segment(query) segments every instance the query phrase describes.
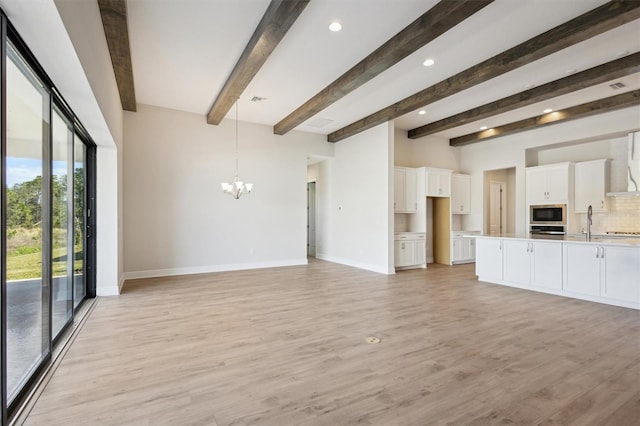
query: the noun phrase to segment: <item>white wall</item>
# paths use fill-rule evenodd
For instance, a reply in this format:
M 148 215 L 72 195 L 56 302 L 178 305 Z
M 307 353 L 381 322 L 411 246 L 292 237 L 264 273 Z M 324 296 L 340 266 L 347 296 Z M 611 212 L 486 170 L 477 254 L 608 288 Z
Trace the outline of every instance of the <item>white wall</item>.
M 449 139 L 432 136 L 428 136 L 417 139 L 409 139 L 407 136 L 407 131 L 396 129 L 394 133 L 395 161 L 395 166 L 414 167 L 431 167 L 447 169 L 459 171 L 459 148 L 454 148 L 449 145 Z
M 317 249 L 317 257 L 335 262 L 383 273 L 394 273 L 392 248 L 393 236 L 393 123 L 386 123 L 335 144 L 335 158 L 318 164 L 318 184 L 317 188 L 319 215 Z
M 239 122 L 239 176 L 254 185 L 252 194 L 236 200 L 221 191 L 220 182 L 230 182 L 235 172 L 235 121 L 226 119 L 218 126 L 207 125 L 205 116 L 139 104 L 136 113 L 125 112 L 125 137 L 127 145 L 124 163 L 125 192 L 125 269 L 127 278 L 144 277 L 299 264 L 306 264 L 306 201 L 307 155 L 332 156 L 333 146 L 321 135 L 293 132 L 283 136 L 274 135 L 270 126 Z
M 122 146 L 122 112 L 96 1 L 81 2 L 72 0 L 40 0 L 20 1 L 0 0 L 0 5 L 67 102 L 74 111 L 98 146 L 98 173 L 100 177 L 97 190 L 98 219 L 97 252 L 97 291 L 99 295 L 117 294 L 119 281 L 122 274 L 122 264 L 121 189 L 118 164 L 122 154 L 117 148 Z
M 546 146 L 560 145 L 580 141 L 591 142 L 598 139 L 616 139 L 637 128 L 639 124 L 640 108 L 634 107 L 549 126 L 465 146 L 460 148 L 460 169 L 472 175 L 471 203 L 472 213 L 464 218 L 466 229 L 483 229 L 483 171 L 516 167 L 516 188 L 515 203 L 516 215 L 515 232 L 524 234 L 527 229 L 525 208 L 526 198 L 525 176 L 526 150 Z

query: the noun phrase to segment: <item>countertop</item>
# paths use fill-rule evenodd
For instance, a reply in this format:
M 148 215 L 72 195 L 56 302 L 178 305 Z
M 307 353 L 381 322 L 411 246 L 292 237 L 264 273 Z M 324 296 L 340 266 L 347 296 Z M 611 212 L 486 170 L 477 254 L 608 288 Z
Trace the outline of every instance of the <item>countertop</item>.
M 590 241 L 586 241 L 585 235 L 575 235 L 571 234 L 558 238 L 558 235 L 553 238 L 547 238 L 543 235 L 537 235 L 534 239 L 528 234 L 514 234 L 492 235 L 479 235 L 469 234 L 470 237 L 485 238 L 515 239 L 537 241 L 563 242 L 580 243 L 597 245 L 601 244 L 612 245 L 633 246 L 640 247 L 640 238 L 630 237 L 613 237 L 609 235 L 599 235 L 593 234 Z

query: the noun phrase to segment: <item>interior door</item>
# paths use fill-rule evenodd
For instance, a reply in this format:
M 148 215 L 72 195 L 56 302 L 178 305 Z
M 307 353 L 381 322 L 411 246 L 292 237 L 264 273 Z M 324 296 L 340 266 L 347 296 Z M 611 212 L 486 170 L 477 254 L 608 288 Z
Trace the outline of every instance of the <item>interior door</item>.
M 307 207 L 307 242 L 308 256 L 316 256 L 316 182 L 309 182 L 307 185 L 308 204 Z
M 490 182 L 489 223 L 489 234 L 496 235 L 501 235 L 504 231 L 505 223 L 504 219 L 506 212 L 504 208 L 504 199 L 505 193 L 504 188 L 505 184 L 502 182 Z

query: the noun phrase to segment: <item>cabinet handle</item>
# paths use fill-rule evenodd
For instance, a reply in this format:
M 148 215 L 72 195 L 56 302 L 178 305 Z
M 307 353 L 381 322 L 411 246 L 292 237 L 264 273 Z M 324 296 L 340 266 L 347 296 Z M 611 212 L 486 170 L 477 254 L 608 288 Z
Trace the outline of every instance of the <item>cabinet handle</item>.
M 600 247 L 596 247 L 596 259 L 600 258 L 599 257 L 600 249 Z
M 604 259 L 605 255 L 605 251 L 604 247 L 601 247 L 601 259 Z
M 604 208 L 604 201 L 601 201 L 601 208 Z

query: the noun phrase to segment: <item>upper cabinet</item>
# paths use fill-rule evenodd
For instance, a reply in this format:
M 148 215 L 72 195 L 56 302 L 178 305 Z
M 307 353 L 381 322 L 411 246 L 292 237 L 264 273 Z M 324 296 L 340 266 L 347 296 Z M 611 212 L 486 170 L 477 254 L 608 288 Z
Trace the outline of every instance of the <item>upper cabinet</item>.
M 425 168 L 426 174 L 426 181 L 425 185 L 426 189 L 426 196 L 435 197 L 451 197 L 451 182 L 452 172 L 451 170 L 431 168 Z
M 401 213 L 415 213 L 417 210 L 417 172 L 415 169 L 402 167 L 394 167 L 394 212 Z
M 451 177 L 451 214 L 469 214 L 470 212 L 471 177 L 469 175 L 453 173 Z
M 570 187 L 572 167 L 572 163 L 561 163 L 543 166 L 531 167 L 526 169 L 526 192 L 527 204 L 546 204 L 565 203 L 569 202 L 570 196 Z
M 609 161 L 605 159 L 575 163 L 575 203 L 574 210 L 578 213 L 586 213 L 591 204 L 593 212 L 604 212 L 608 211 L 608 202 L 605 194 L 609 191 Z

